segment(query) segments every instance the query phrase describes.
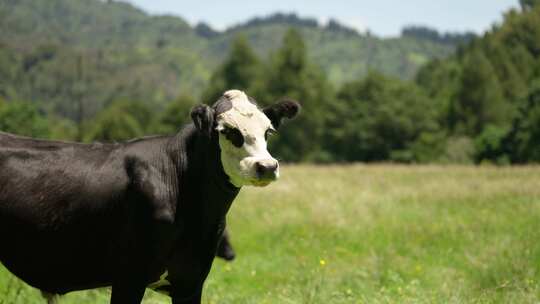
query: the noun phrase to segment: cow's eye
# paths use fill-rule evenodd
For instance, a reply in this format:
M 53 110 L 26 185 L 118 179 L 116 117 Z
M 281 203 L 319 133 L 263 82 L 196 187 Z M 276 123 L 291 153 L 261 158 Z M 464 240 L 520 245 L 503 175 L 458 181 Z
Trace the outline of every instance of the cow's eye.
M 239 148 L 240 147 L 244 144 L 244 140 L 243 136 L 239 130 L 235 128 L 227 127 L 225 127 L 221 132 L 226 138 L 228 140 L 235 146 Z
M 277 131 L 271 128 L 270 128 L 266 130 L 265 135 L 265 140 L 268 140 L 269 137 L 277 133 Z

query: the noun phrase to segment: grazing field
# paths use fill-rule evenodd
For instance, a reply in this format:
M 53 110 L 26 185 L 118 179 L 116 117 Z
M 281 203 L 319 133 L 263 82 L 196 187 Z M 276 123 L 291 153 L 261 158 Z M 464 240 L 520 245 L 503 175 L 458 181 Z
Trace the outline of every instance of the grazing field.
M 540 299 L 540 167 L 501 167 L 360 165 L 338 166 L 288 166 L 282 169 L 283 178 L 277 183 L 264 189 L 245 188 L 234 204 L 228 218 L 233 242 L 238 255 L 233 263 L 216 261 L 205 287 L 203 303 L 492 303 L 538 303 Z M 39 293 L 14 279 L 4 268 L 0 268 L 0 303 L 40 303 Z M 60 304 L 75 303 L 107 303 L 109 290 L 72 293 L 61 299 Z M 147 290 L 144 303 L 168 303 L 168 299 Z

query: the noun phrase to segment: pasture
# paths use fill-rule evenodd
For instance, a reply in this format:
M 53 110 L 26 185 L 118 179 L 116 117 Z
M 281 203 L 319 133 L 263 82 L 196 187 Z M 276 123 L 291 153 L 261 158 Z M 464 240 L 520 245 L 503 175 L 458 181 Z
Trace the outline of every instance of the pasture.
M 399 166 L 395 165 L 341 165 L 323 166 L 293 165 L 282 168 L 282 180 L 264 189 L 245 188 L 233 205 L 228 220 L 233 243 L 238 259 L 230 264 L 217 259 L 205 286 L 203 303 L 307 303 L 311 304 L 342 303 L 538 303 L 540 299 L 540 167 Z M 38 292 L 24 285 L 0 266 L 0 304 L 15 303 L 42 303 Z M 60 299 L 59 304 L 108 303 L 109 290 L 104 289 L 70 294 Z M 168 303 L 167 298 L 147 290 L 144 303 Z

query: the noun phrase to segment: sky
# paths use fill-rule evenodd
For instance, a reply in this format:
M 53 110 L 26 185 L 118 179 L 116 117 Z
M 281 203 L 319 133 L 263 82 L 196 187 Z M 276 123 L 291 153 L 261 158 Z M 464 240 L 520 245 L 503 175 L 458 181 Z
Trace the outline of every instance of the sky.
M 170 14 L 180 16 L 193 25 L 202 21 L 221 31 L 232 25 L 244 22 L 253 17 L 262 17 L 277 12 L 294 12 L 303 17 L 311 17 L 323 22 L 333 18 L 344 24 L 361 31 L 368 29 L 374 34 L 387 37 L 399 35 L 403 26 L 410 25 L 426 25 L 439 30 L 455 32 L 471 31 L 481 33 L 491 28 L 492 24 L 501 21 L 504 12 L 513 7 L 518 7 L 518 0 L 368 0 L 333 0 L 272 0 L 268 1 L 246 0 L 213 1 L 204 0 L 122 0 L 132 3 L 136 6 L 152 14 Z

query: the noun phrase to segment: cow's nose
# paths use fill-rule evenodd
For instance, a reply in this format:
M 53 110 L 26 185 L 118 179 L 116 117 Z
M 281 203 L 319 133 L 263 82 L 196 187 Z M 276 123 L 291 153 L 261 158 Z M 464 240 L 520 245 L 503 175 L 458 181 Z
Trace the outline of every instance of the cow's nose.
M 259 179 L 267 180 L 270 179 L 276 179 L 277 175 L 278 164 L 277 161 L 260 161 L 255 164 L 256 168 L 256 172 Z

